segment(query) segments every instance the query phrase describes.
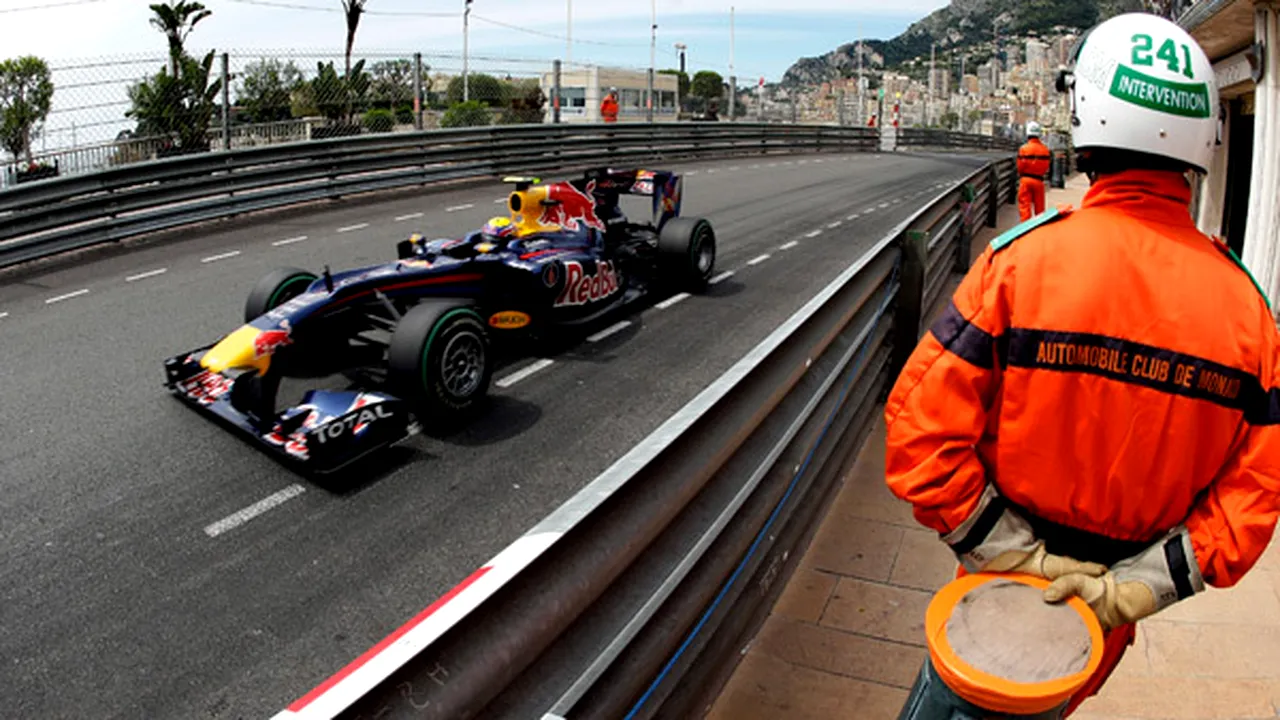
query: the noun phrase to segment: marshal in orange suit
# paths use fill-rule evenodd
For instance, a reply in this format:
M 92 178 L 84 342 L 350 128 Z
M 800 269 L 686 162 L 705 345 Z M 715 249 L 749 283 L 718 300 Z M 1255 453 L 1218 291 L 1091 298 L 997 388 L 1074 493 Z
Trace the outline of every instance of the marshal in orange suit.
M 1018 150 L 1017 161 L 1017 170 L 1019 177 L 1018 202 L 1020 220 L 1025 221 L 1045 211 L 1045 189 L 1044 180 L 1051 168 L 1051 155 L 1049 150 L 1040 139 L 1041 127 L 1037 122 L 1028 122 L 1026 129 L 1029 140 Z
M 1076 596 L 1087 602 L 1107 631 L 1103 663 L 1065 709 L 1068 714 L 1100 688 L 1133 639 L 1135 623 L 1211 586 L 1230 588 L 1250 570 L 1272 539 L 1280 509 L 1280 338 L 1268 300 L 1226 245 L 1198 231 L 1190 214 L 1190 173 L 1206 173 L 1215 150 L 1218 93 L 1209 61 L 1195 41 L 1175 24 L 1154 15 L 1126 14 L 1095 26 L 1075 52 L 1073 69 L 1059 77 L 1059 89 L 1073 94 L 1073 140 L 1092 185 L 1077 211 L 1049 210 L 994 240 L 966 275 L 951 302 L 913 351 L 885 403 L 887 485 L 955 552 L 965 572 L 1022 572 L 1048 579 L 1046 603 Z M 1146 42 L 1179 48 L 1178 61 L 1134 62 Z

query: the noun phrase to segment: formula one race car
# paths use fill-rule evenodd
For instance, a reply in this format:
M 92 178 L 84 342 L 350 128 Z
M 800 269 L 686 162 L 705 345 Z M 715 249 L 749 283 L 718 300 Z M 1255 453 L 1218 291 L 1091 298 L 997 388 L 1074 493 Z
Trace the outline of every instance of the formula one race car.
M 507 178 L 515 187 L 509 198 L 510 217 L 499 217 L 463 237 L 430 240 L 414 235 L 398 244 L 398 261 L 336 273 L 282 267 L 265 275 L 249 293 L 244 314 L 246 324 L 214 344 L 166 360 L 166 387 L 193 407 L 222 420 L 281 458 L 319 474 L 336 470 L 377 449 L 400 442 L 421 428 L 453 427 L 473 413 L 486 394 L 494 366 L 494 346 L 508 340 L 528 340 L 547 331 L 584 324 L 659 289 L 697 291 L 705 287 L 714 269 L 716 238 L 708 220 L 680 217 L 682 178 L 672 172 L 588 170 L 581 179 L 542 185 L 536 178 Z M 296 406 L 276 409 L 281 378 L 318 378 L 332 375 L 351 381 L 344 390 L 310 389 Z M 652 196 L 652 221 L 634 224 L 621 212 L 621 195 Z

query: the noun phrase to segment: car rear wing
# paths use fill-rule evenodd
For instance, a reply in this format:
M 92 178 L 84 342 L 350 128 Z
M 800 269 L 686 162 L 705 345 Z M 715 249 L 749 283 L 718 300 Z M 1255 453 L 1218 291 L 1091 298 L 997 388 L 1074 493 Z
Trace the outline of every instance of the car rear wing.
M 584 192 L 589 189 L 597 196 L 611 194 L 625 194 L 637 196 L 648 196 L 653 198 L 652 209 L 654 226 L 660 228 L 671 218 L 679 216 L 682 202 L 682 176 L 670 171 L 630 170 L 605 169 L 586 170 L 582 182 Z

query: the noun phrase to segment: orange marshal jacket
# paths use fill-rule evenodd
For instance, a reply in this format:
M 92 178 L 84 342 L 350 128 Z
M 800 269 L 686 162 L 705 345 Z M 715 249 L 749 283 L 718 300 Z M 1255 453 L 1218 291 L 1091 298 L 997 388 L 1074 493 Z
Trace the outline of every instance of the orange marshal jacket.
M 912 504 L 918 521 L 945 535 L 970 518 L 989 483 L 1021 512 L 1068 528 L 1134 544 L 1155 542 L 1166 530 L 1185 523 L 1204 581 L 1219 588 L 1233 585 L 1255 562 L 1270 541 L 1280 508 L 1280 362 L 1275 322 L 1264 298 L 1224 249 L 1196 230 L 1187 210 L 1191 191 L 1182 176 L 1173 172 L 1130 171 L 1098 179 L 1078 210 L 1032 230 L 1005 247 L 988 247 L 963 280 L 950 305 L 916 347 L 887 400 L 886 476 L 891 491 Z
M 1049 149 L 1037 138 L 1031 138 L 1018 150 L 1017 161 L 1017 171 L 1020 176 L 1028 176 L 1038 179 L 1042 179 L 1049 173 L 1051 164 L 1051 155 Z

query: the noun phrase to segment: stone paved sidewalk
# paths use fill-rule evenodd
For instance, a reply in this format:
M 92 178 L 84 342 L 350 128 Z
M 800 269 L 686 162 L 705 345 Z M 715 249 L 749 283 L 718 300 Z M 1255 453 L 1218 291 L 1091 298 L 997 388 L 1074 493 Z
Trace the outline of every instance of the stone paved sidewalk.
M 935 534 L 915 523 L 908 505 L 891 495 L 883 482 L 884 424 L 875 428 L 790 582 L 709 713 L 711 720 L 894 720 L 926 655 L 923 633 L 924 611 L 934 591 L 953 578 L 957 562 Z M 1140 624 L 1137 640 L 1101 693 L 1084 704 L 1071 720 L 1239 720 L 1280 717 L 1280 541 L 1274 541 L 1255 569 L 1235 588 L 1225 591 L 1211 589 Z M 1048 205 L 1081 202 L 1088 180 L 1076 175 L 1061 190 L 1049 190 Z M 1017 224 L 1016 205 L 1003 205 L 998 230 Z M 998 231 L 988 230 L 974 242 L 975 253 Z

